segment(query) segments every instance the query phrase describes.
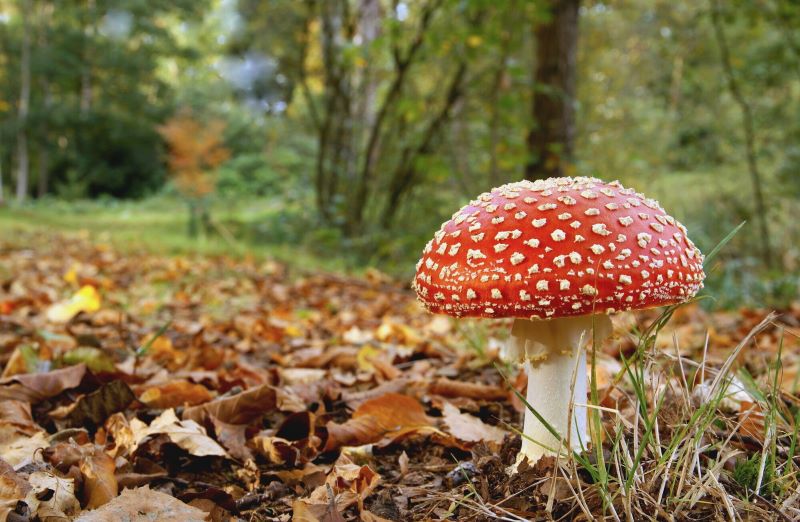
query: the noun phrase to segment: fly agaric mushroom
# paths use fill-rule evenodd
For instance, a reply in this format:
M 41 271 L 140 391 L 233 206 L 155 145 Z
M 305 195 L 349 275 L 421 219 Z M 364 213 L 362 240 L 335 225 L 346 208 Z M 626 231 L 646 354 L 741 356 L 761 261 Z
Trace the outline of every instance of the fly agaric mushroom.
M 528 374 L 527 403 L 574 449 L 586 446 L 586 352 L 583 345 L 593 333 L 598 343 L 611 334 L 610 313 L 675 304 L 690 299 L 703 285 L 703 256 L 687 236 L 685 227 L 668 215 L 657 202 L 619 184 L 588 177 L 566 177 L 506 184 L 482 195 L 455 213 L 426 245 L 413 284 L 418 297 L 429 312 L 461 317 L 514 318 L 510 340 L 503 354 L 508 360 L 524 363 Z M 534 463 L 543 455 L 556 453 L 562 444 L 528 408 L 525 415 L 522 454 Z

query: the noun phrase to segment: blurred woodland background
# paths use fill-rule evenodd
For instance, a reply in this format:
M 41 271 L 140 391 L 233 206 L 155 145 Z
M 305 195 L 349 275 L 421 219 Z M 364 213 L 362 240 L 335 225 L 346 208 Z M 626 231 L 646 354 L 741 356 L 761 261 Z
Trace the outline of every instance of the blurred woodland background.
M 800 280 L 800 8 L 798 0 L 615 0 L 609 1 L 533 0 L 0 0 L 0 228 L 48 226 L 108 235 L 126 245 L 176 251 L 262 253 L 333 268 L 374 266 L 402 277 L 409 275 L 425 242 L 442 221 L 476 194 L 505 182 L 559 175 L 589 175 L 618 180 L 654 197 L 685 224 L 702 249 L 708 250 L 744 220 L 749 222 L 720 256 L 711 291 L 726 306 L 781 303 L 797 297 Z

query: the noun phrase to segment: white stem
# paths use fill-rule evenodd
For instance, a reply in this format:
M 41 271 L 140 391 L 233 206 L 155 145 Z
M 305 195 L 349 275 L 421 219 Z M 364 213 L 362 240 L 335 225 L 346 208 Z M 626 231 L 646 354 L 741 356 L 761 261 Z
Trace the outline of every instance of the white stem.
M 545 361 L 538 363 L 524 362 L 528 376 L 527 403 L 540 415 L 564 438 L 564 448 L 570 447 L 576 449 L 588 444 L 588 433 L 586 429 L 586 406 L 587 388 L 586 365 L 586 350 L 577 348 L 577 368 L 575 354 L 554 353 Z M 536 417 L 530 409 L 526 408 L 521 453 L 528 457 L 529 461 L 534 462 L 544 455 L 551 455 L 560 451 L 561 443 Z M 574 394 L 572 388 L 572 380 L 575 375 Z M 569 422 L 570 414 L 573 420 Z
M 611 322 L 606 314 L 593 315 L 547 320 L 534 320 L 516 319 L 512 328 L 512 336 L 507 348 L 506 356 L 514 360 L 524 361 L 528 379 L 527 402 L 562 438 L 561 443 L 534 414 L 531 410 L 526 408 L 522 446 L 520 457 L 527 456 L 530 462 L 536 462 L 541 456 L 557 454 L 562 448 L 578 449 L 588 446 L 587 418 L 586 406 L 587 400 L 586 345 L 594 333 L 599 342 L 611 334 Z

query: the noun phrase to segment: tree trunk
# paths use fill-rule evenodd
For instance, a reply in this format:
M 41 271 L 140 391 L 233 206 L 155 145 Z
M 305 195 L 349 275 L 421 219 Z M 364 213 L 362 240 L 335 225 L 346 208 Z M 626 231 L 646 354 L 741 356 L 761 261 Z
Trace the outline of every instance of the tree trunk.
M 727 85 L 732 97 L 742 112 L 743 131 L 745 140 L 745 154 L 752 185 L 755 208 L 755 219 L 758 225 L 761 245 L 761 254 L 764 264 L 770 269 L 773 265 L 773 257 L 771 245 L 769 240 L 768 213 L 763 195 L 761 174 L 758 165 L 755 141 L 755 128 L 751 106 L 745 98 L 740 88 L 731 63 L 730 54 L 721 19 L 720 4 L 718 0 L 711 0 L 711 18 L 720 52 L 720 58 Z
M 48 118 L 43 118 L 40 129 L 40 142 L 38 148 L 37 173 L 37 197 L 41 198 L 47 194 L 49 186 L 49 122 Z M 43 49 L 48 50 L 48 32 L 50 25 L 50 16 L 53 10 L 53 6 L 45 1 L 42 5 L 39 23 L 40 32 L 38 40 L 39 49 Z M 50 86 L 50 75 L 46 73 L 41 75 L 41 87 L 43 94 L 43 99 L 44 113 L 49 115 L 51 110 L 53 98 Z
M 573 155 L 575 131 L 575 108 L 576 58 L 578 31 L 578 13 L 580 0 L 549 0 L 551 19 L 535 28 L 536 66 L 534 75 L 533 126 L 528 135 L 528 146 L 531 158 L 526 166 L 526 178 L 532 180 L 569 174 Z
M 5 203 L 4 195 L 3 174 L 3 158 L 1 153 L 0 155 L 0 206 L 3 206 Z
M 31 43 L 29 22 L 28 18 L 31 10 L 31 0 L 23 0 L 21 13 L 23 33 L 22 37 L 20 79 L 20 92 L 18 108 L 17 155 L 18 167 L 16 185 L 16 197 L 19 202 L 25 201 L 28 192 L 29 166 L 27 130 L 27 123 L 30 100 L 30 83 L 31 79 L 30 60 Z
M 96 34 L 95 27 L 95 0 L 88 0 L 87 5 L 87 13 L 88 19 L 84 42 L 83 62 L 81 75 L 80 94 L 80 115 L 85 118 L 91 109 L 93 99 L 91 53 L 91 46 L 94 40 Z

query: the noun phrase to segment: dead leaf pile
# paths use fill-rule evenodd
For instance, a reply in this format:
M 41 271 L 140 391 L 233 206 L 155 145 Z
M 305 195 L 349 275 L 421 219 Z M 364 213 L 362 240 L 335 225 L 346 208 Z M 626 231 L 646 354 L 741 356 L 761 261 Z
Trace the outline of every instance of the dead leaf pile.
M 409 520 L 453 516 L 435 495 L 463 485 L 472 476 L 487 500 L 508 492 L 507 465 L 514 457 L 520 406 L 495 364 L 508 329 L 508 322 L 457 322 L 425 314 L 405 285 L 373 270 L 365 278 L 299 273 L 277 263 L 243 259 L 122 254 L 101 241 L 24 234 L 10 243 L 0 243 L 0 355 L 4 364 L 0 391 L 0 520 L 13 514 L 51 520 L 138 520 L 139 513 L 149 513 L 150 520 L 348 520 Z M 677 338 L 681 356 L 719 361 L 766 312 L 710 315 L 691 305 L 680 310 L 656 343 L 667 351 Z M 626 396 L 615 389 L 620 383 L 619 355 L 632 352 L 635 332 L 652 318 L 647 313 L 617 318 L 616 337 L 606 344 L 597 364 L 603 406 L 626 412 Z M 800 325 L 800 308 L 788 311 L 758 342 L 764 352 L 741 361 L 756 372 L 765 369 L 782 333 Z M 796 336 L 784 335 L 783 390 L 794 394 L 800 367 Z M 741 427 L 746 435 L 758 430 L 760 419 L 753 417 Z M 525 389 L 512 368 L 507 376 L 515 387 Z M 710 327 L 708 348 L 704 332 Z

